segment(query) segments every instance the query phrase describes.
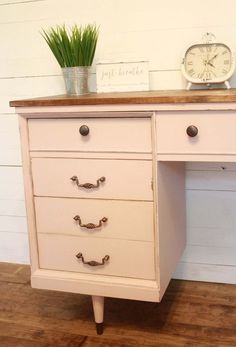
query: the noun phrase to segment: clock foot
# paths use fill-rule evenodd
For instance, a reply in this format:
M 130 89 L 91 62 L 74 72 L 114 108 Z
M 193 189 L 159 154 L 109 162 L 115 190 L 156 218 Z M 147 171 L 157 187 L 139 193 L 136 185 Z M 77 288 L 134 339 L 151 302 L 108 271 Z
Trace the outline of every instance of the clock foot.
M 191 81 L 190 83 L 189 81 L 186 87 L 186 90 L 190 90 L 190 89 L 192 85 Z
M 224 83 L 227 89 L 231 89 L 231 87 L 228 81 L 225 81 Z

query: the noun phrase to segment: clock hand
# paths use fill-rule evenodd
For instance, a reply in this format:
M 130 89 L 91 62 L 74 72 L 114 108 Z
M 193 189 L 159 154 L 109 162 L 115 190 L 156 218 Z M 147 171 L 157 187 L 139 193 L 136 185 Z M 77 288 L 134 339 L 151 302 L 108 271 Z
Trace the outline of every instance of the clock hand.
M 219 54 L 214 54 L 216 55 L 212 57 L 208 62 L 208 64 L 212 62 L 218 55 Z
M 207 65 L 209 65 L 214 68 L 216 67 L 211 63 L 210 59 L 207 63 Z
M 209 61 L 205 60 L 204 59 L 203 63 L 206 68 L 208 64 L 209 65 L 214 68 L 216 67 L 210 62 L 210 59 Z
M 216 55 L 211 58 L 212 59 L 206 60 L 204 60 L 204 65 L 207 66 L 205 65 L 210 65 L 210 66 L 215 68 L 215 67 L 212 63 L 212 62 L 218 55 L 219 54 L 214 54 Z

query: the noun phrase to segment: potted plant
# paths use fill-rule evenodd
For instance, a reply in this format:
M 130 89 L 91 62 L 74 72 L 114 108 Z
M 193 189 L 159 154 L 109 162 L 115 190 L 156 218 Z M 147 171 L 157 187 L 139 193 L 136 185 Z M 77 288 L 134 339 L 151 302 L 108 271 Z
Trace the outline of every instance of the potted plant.
M 80 95 L 89 93 L 88 82 L 89 71 L 93 62 L 98 38 L 98 26 L 89 24 L 83 27 L 79 27 L 75 24 L 70 30 L 66 29 L 65 25 L 52 27 L 47 30 L 43 30 L 41 34 L 47 43 L 62 69 L 67 93 L 69 95 Z

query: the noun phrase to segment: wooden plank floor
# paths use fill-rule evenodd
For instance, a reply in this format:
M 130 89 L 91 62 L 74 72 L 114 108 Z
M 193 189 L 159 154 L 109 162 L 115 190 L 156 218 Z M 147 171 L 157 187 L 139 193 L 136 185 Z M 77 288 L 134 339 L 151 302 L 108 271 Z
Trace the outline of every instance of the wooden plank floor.
M 92 307 L 90 297 L 68 293 L 31 289 L 30 284 L 30 271 L 28 266 L 4 263 L 0 263 L 0 347 L 110 347 L 139 346 L 146 347 L 161 346 L 165 347 L 174 346 L 201 346 L 218 347 L 231 346 L 236 347 L 236 285 L 231 285 L 172 280 L 161 304 L 108 298 L 105 301 L 105 328 L 103 336 L 97 336 L 94 328 Z

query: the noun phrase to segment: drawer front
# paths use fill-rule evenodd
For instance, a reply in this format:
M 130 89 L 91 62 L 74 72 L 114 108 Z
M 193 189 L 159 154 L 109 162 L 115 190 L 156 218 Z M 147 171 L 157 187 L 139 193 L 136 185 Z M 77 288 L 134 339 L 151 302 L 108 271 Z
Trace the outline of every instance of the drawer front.
M 153 241 L 153 203 L 149 202 L 105 200 L 52 198 L 35 197 L 35 206 L 37 230 L 40 233 L 46 233 L 70 235 L 85 237 L 91 236 L 99 238 L 114 238 L 130 240 L 138 240 Z M 107 221 L 101 221 L 105 217 Z
M 125 199 L 136 200 L 153 200 L 151 184 L 152 178 L 152 165 L 151 161 L 128 160 L 117 160 L 71 159 L 32 158 L 32 169 L 34 190 L 34 194 L 38 196 L 72 197 L 91 198 Z M 105 182 L 98 181 L 98 188 L 87 189 L 82 187 L 78 187 L 77 183 L 82 185 L 87 183 L 96 185 L 97 180 L 105 176 Z M 78 181 L 72 181 L 71 178 L 76 176 Z
M 128 277 L 148 279 L 155 279 L 154 262 L 154 247 L 153 243 L 136 241 L 89 238 L 47 234 L 38 234 L 39 258 L 40 268 L 84 273 L 97 274 Z M 81 259 L 77 259 L 76 255 L 81 252 L 85 261 L 95 261 L 100 262 L 107 254 L 111 258 L 104 265 L 94 266 L 83 264 Z
M 117 152 L 151 152 L 151 125 L 150 118 L 114 118 L 80 119 L 31 119 L 28 121 L 30 150 L 72 151 Z M 90 133 L 86 136 L 82 136 L 79 130 L 82 125 L 87 125 Z
M 211 112 L 201 111 L 203 112 L 160 113 L 157 118 L 157 123 L 156 127 L 157 131 L 157 150 L 158 154 L 236 154 L 236 138 L 235 134 L 236 124 L 236 114 L 220 112 Z M 187 128 L 191 125 L 194 125 L 198 130 L 197 136 L 192 137 L 188 136 L 186 132 Z

